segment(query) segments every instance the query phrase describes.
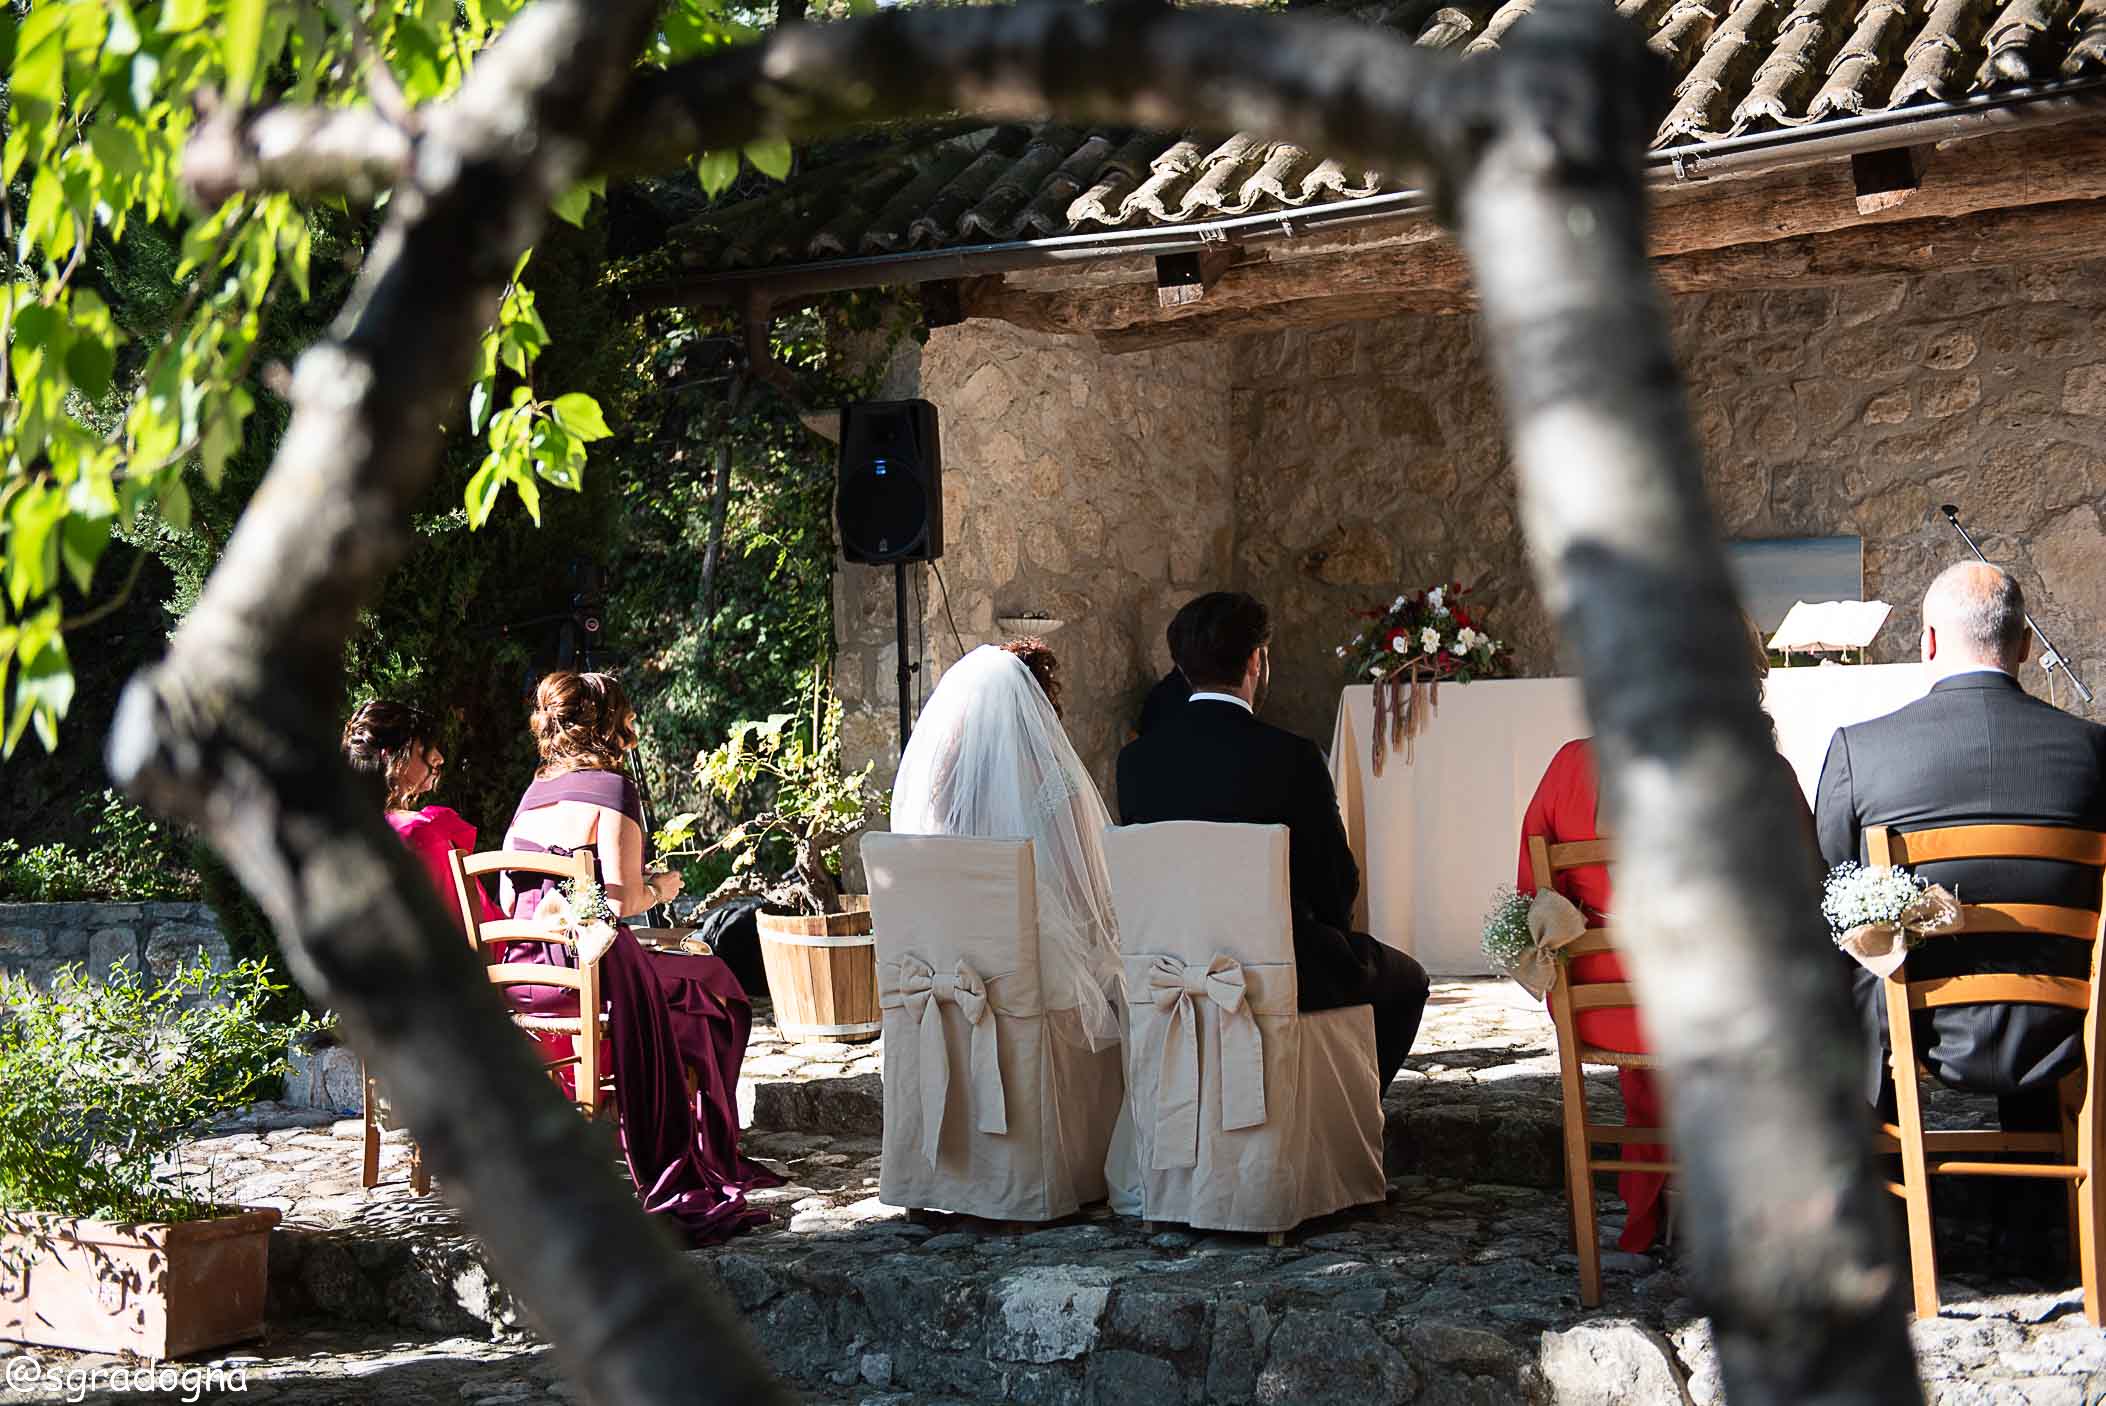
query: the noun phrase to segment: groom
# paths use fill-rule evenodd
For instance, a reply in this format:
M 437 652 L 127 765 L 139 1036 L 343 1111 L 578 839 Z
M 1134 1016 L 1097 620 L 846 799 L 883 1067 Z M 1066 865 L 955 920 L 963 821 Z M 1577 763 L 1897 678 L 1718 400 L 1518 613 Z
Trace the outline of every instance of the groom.
M 1327 765 L 1314 742 L 1258 720 L 1255 714 L 1269 682 L 1270 619 L 1265 605 L 1245 593 L 1215 592 L 1196 598 L 1180 610 L 1170 629 L 1176 664 L 1194 689 L 1188 702 L 1120 753 L 1117 771 L 1119 809 L 1126 824 L 1179 820 L 1286 825 L 1290 833 L 1290 884 L 1300 1008 L 1313 1011 L 1367 1003 L 1373 1007 L 1379 1079 L 1385 1090 L 1403 1063 L 1417 1031 L 1429 991 L 1428 975 L 1412 957 L 1351 929 L 1351 912 L 1360 886 Z

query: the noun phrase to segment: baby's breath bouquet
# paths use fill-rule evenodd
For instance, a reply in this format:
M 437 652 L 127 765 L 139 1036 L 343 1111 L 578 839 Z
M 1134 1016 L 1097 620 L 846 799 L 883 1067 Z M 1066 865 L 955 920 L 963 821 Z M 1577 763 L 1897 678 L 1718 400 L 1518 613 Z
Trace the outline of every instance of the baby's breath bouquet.
M 564 930 L 570 945 L 576 949 L 581 964 L 589 964 L 604 955 L 614 941 L 617 916 L 600 883 L 592 878 L 573 878 L 543 896 L 533 913 L 533 921 L 549 923 Z
M 1482 951 L 1489 966 L 1501 975 L 1510 975 L 1535 949 L 1535 939 L 1528 922 L 1531 898 L 1509 885 L 1502 885 L 1494 891 L 1493 901 L 1485 917 L 1482 939 Z
M 1953 894 L 1900 866 L 1869 866 L 1847 861 L 1834 866 L 1824 882 L 1822 909 L 1837 945 L 1875 974 L 1885 977 L 1904 962 L 1909 948 L 1926 935 L 1957 926 L 1961 918 L 1960 904 Z
M 1531 896 L 1504 884 L 1495 890 L 1493 902 L 1486 915 L 1481 945 L 1488 964 L 1541 999 L 1554 983 L 1558 950 L 1586 932 L 1586 918 L 1572 902 L 1548 886 Z

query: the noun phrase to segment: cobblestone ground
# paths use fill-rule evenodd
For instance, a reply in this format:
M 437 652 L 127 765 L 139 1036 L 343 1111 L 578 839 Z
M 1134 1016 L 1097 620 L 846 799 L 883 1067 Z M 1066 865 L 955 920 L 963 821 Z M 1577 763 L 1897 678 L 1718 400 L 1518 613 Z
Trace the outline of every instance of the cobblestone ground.
M 1158 1398 L 1164 1402 L 1716 1402 L 1720 1392 L 1706 1332 L 1686 1296 L 1674 1252 L 1606 1256 L 1607 1304 L 1582 1311 L 1557 1167 L 1555 1064 L 1542 1011 L 1503 982 L 1441 983 L 1415 1056 L 1389 1096 L 1390 1200 L 1305 1226 L 1289 1245 L 1142 1225 L 1100 1211 L 1030 1232 L 955 1217 L 919 1222 L 877 1202 L 877 1047 L 787 1043 L 763 1024 L 748 1059 L 749 1150 L 791 1183 L 760 1198 L 777 1210 L 775 1225 L 694 1257 L 734 1300 L 777 1369 L 823 1405 L 1008 1400 L 1052 1406 Z M 248 1398 L 308 1406 L 382 1399 L 474 1403 L 575 1399 L 443 1200 L 409 1195 L 405 1142 L 389 1135 L 380 1189 L 358 1188 L 358 1124 L 308 1121 L 267 1106 L 200 1145 L 225 1198 L 280 1207 L 287 1220 L 273 1243 L 272 1335 L 218 1362 L 224 1376 L 240 1367 Z M 2013 1278 L 1988 1253 L 1982 1227 L 1957 1217 L 1941 1227 L 1946 1312 L 1913 1330 L 1933 1402 L 2089 1404 L 2086 1381 L 2106 1382 L 2106 1337 L 2084 1324 L 2074 1288 Z M 79 1389 L 104 1360 L 41 1351 L 17 1356 L 59 1376 L 29 1385 L 26 1368 L 0 1362 L 6 1399 L 129 1401 L 137 1394 Z M 1947 1101 L 1948 1121 L 1969 1122 L 1979 1109 Z M 1613 1241 L 1618 1203 L 1603 1198 L 1604 1234 Z M 1589 1093 L 1613 1107 L 1613 1082 L 1600 1078 Z

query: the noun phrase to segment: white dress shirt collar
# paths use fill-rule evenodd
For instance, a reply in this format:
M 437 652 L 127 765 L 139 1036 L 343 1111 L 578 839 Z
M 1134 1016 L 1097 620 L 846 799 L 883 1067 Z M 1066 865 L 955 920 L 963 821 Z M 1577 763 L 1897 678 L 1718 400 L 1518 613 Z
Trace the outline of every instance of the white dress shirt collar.
M 1193 702 L 1209 701 L 1230 703 L 1254 715 L 1254 710 L 1249 702 L 1234 694 L 1214 691 L 1199 691 L 1191 694 L 1188 701 Z

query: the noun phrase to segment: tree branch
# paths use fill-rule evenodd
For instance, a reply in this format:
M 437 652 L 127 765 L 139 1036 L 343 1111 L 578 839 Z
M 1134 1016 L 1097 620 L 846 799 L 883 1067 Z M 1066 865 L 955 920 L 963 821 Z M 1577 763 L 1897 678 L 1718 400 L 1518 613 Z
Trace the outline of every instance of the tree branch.
M 1868 1143 L 1869 1111 L 1850 1083 L 1857 1047 L 1819 906 L 1814 859 L 1793 777 L 1773 751 L 1658 294 L 1646 256 L 1640 157 L 1666 89 L 1633 31 L 1608 21 L 1606 8 L 1551 0 L 1511 32 L 1499 66 L 1440 114 L 1436 137 L 1478 288 L 1521 484 L 1523 518 L 1542 591 L 1579 657 L 1605 784 L 1605 826 L 1618 837 L 1617 940 L 1633 961 L 1649 1041 L 1669 1071 L 1676 1141 L 1690 1195 L 1695 1294 L 1711 1318 L 1729 1398 L 1738 1406 L 1921 1401 L 1904 1324 L 1904 1288 Z
M 182 182 L 194 200 L 209 210 L 237 192 L 268 191 L 308 195 L 335 194 L 363 202 L 408 177 L 414 143 L 410 131 L 371 107 L 314 108 L 289 105 L 248 111 L 226 106 L 213 109 L 191 136 L 182 161 Z
M 165 662 L 127 687 L 109 745 L 110 770 L 123 787 L 165 814 L 199 825 L 269 912 L 294 975 L 312 996 L 341 1012 L 349 1037 L 390 1090 L 447 1191 L 590 1399 L 626 1403 L 780 1401 L 739 1324 L 690 1272 L 663 1228 L 645 1219 L 606 1146 L 543 1076 L 425 877 L 334 751 L 343 646 L 358 610 L 408 548 L 411 508 L 434 472 L 440 424 L 455 407 L 513 261 L 538 233 L 549 200 L 574 182 L 647 34 L 654 7 L 645 0 L 543 0 L 516 19 L 454 100 L 434 108 L 352 299 L 327 342 L 301 357 L 290 387 L 294 413 L 274 463 Z M 306 129 L 285 113 L 262 115 L 239 130 L 271 137 L 255 151 L 255 173 L 273 170 L 279 136 Z M 337 115 L 339 133 L 379 133 L 371 115 Z M 192 184 L 207 190 L 209 163 L 197 163 Z
M 1397 173 L 1430 161 L 1444 212 L 1457 216 L 1479 285 L 1545 593 L 1578 651 L 1601 752 L 1608 820 L 1625 853 L 1618 899 L 1650 1030 L 1671 1081 L 1693 1212 L 1698 1294 L 1713 1316 L 1728 1389 L 1737 1405 L 1919 1401 L 1901 1310 L 1901 1288 L 1868 1163 L 1867 1115 L 1846 1084 L 1851 1035 L 1813 892 L 1810 846 L 1779 841 L 1799 824 L 1788 781 L 1763 728 L 1664 320 L 1645 260 L 1639 155 L 1665 95 L 1660 67 L 1600 0 L 1544 0 L 1498 51 L 1466 66 L 1350 20 L 1128 4 L 897 10 L 846 24 L 802 25 L 659 75 L 635 75 L 599 153 L 601 164 L 937 110 L 1262 133 Z M 407 1052 L 453 1057 L 457 1038 L 478 1042 L 476 1094 L 493 1097 L 524 1057 L 482 1013 L 441 1033 L 433 1003 L 414 992 L 401 1010 L 375 1001 L 381 965 L 361 952 L 376 919 L 398 917 L 405 892 L 431 934 L 441 931 L 409 860 L 348 792 L 311 703 L 326 688 L 352 607 L 399 552 L 409 497 L 429 467 L 431 423 L 460 384 L 504 266 L 534 229 L 534 213 L 582 170 L 591 133 L 572 111 L 543 114 L 567 159 L 537 162 L 524 186 L 452 169 L 456 150 L 419 148 L 419 180 L 441 189 L 398 204 L 383 276 L 370 280 L 345 343 L 302 366 L 302 412 L 254 508 L 275 526 L 241 533 L 152 692 L 134 686 L 114 749 L 121 764 L 155 739 L 144 785 L 174 806 L 184 777 L 216 777 L 210 796 L 186 805 L 264 853 L 344 846 L 355 866 L 252 862 L 244 875 L 294 932 L 319 931 L 310 964 L 325 956 L 392 1043 L 384 1077 L 410 1074 Z M 409 1112 L 441 1167 L 458 1166 L 473 1119 L 433 1093 Z M 502 237 L 483 247 L 457 185 L 495 210 Z M 289 812 L 275 798 L 297 779 L 334 799 Z M 289 641 L 288 607 L 321 617 L 309 636 Z M 470 261 L 475 297 L 466 298 L 446 257 Z M 257 663 L 242 646 L 257 635 L 276 646 Z M 574 34 L 544 50 L 570 64 Z

